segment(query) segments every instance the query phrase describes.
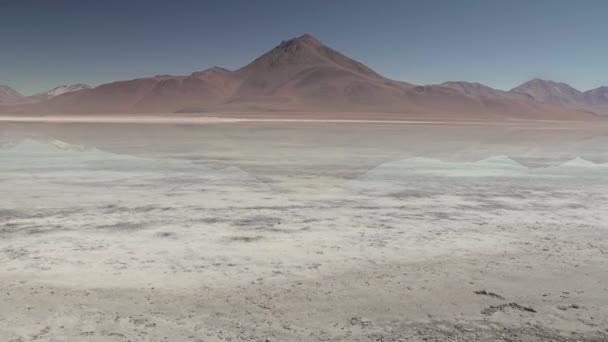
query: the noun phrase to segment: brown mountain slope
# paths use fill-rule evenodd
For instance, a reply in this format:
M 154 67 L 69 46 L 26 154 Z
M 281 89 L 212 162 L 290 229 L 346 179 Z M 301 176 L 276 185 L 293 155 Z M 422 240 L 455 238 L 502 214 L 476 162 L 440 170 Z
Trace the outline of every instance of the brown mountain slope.
M 154 77 L 115 82 L 101 85 L 95 88 L 59 96 L 43 104 L 56 111 L 70 113 L 93 113 L 172 112 L 185 107 L 208 106 L 222 103 L 227 100 L 236 88 L 237 83 L 235 78 L 230 76 L 230 71 L 220 68 L 212 68 L 201 72 L 197 72 L 187 76 L 160 75 Z
M 511 90 L 512 93 L 524 94 L 538 102 L 565 106 L 570 107 L 580 107 L 584 105 L 585 101 L 583 93 L 567 84 L 551 81 L 539 79 L 533 79 Z
M 570 109 L 580 112 L 584 112 L 596 114 L 608 114 L 608 87 L 602 87 L 583 93 L 565 83 L 537 79 L 533 79 L 509 91 L 498 90 L 479 83 L 473 82 L 452 81 L 443 83 L 441 85 L 455 90 L 463 94 L 482 99 L 487 102 L 495 102 L 501 99 L 510 103 L 503 103 L 503 107 L 513 109 L 515 104 L 519 103 L 519 108 L 512 115 L 517 115 L 522 110 L 527 113 L 525 107 L 536 107 L 530 111 L 539 110 L 543 111 L 547 110 L 552 111 L 546 105 L 562 107 L 561 109 L 553 109 L 563 111 Z M 531 105 L 530 102 L 539 104 L 537 106 Z
M 608 115 L 608 86 L 604 86 L 598 88 L 587 91 L 584 94 L 587 107 L 586 108 L 599 114 Z
M 594 112 L 600 114 L 608 114 L 608 87 L 601 87 L 584 92 L 578 90 L 565 83 L 537 79 L 533 79 L 511 90 L 510 93 L 524 94 L 533 100 L 540 103 L 559 105 L 577 110 Z
M 236 71 L 216 68 L 186 76 L 162 76 L 110 83 L 70 96 L 61 96 L 46 104 L 55 111 L 95 113 L 130 112 L 218 111 L 229 110 L 354 110 L 399 111 L 407 105 L 406 90 L 414 87 L 409 84 L 386 79 L 364 65 L 351 59 L 328 47 L 308 34 L 284 42 L 246 66 Z
M 593 105 L 601 105 L 603 104 L 608 105 L 608 86 L 605 86 L 590 90 L 584 93 L 585 98 L 588 104 Z
M 492 88 L 483 84 L 476 82 L 454 81 L 449 81 L 441 84 L 441 86 L 448 87 L 466 95 L 474 96 L 497 97 L 517 100 L 521 101 L 530 100 L 532 99 L 527 95 L 504 91 Z
M 478 95 L 465 91 L 462 85 L 458 89 L 453 85 L 418 86 L 385 78 L 364 65 L 332 49 L 310 35 L 305 35 L 283 42 L 249 64 L 235 71 L 218 68 L 213 68 L 186 76 L 165 75 L 111 83 L 88 89 L 61 95 L 37 105 L 12 109 L 17 112 L 66 113 L 80 114 L 95 113 L 162 113 L 185 112 L 318 112 L 399 113 L 412 116 L 495 118 L 516 117 L 535 119 L 579 119 L 589 115 L 531 100 L 528 96 L 506 93 L 477 86 Z

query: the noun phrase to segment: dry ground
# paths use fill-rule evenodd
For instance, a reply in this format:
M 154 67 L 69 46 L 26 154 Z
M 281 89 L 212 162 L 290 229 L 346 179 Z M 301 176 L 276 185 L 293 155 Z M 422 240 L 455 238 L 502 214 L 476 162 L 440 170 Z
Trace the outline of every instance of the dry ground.
M 5 126 L 0 166 L 0 341 L 549 341 L 603 341 L 608 340 L 608 166 L 575 159 L 562 166 L 563 158 L 575 158 L 577 150 L 588 159 L 605 158 L 603 134 L 565 134 L 544 149 L 536 136 L 507 144 L 493 133 L 494 140 L 457 133 L 448 157 L 436 158 L 447 151 L 420 138 L 417 146 L 394 129 L 372 136 L 353 129 L 309 130 L 316 133 L 280 141 L 276 137 L 293 128 L 237 126 L 200 137 L 201 128 L 164 128 L 170 138 L 159 135 L 159 128 L 140 126 L 124 129 Z M 530 168 L 513 160 L 521 159 L 543 167 Z M 101 145 L 98 135 L 108 138 Z

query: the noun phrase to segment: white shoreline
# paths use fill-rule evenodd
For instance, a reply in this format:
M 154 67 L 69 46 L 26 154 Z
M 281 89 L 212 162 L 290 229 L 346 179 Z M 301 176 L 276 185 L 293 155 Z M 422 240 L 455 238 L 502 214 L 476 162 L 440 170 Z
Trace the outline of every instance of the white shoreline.
M 454 120 L 450 121 L 440 120 L 379 120 L 353 119 L 311 119 L 289 118 L 242 118 L 220 117 L 174 117 L 152 116 L 38 116 L 0 116 L 0 122 L 10 122 L 57 123 L 133 123 L 156 124 L 205 124 L 228 123 L 250 122 L 287 123 L 370 123 L 393 124 L 423 124 L 456 125 L 486 125 L 509 124 L 536 123 L 560 123 L 564 124 L 587 123 L 579 121 L 541 120 L 509 120 L 501 121 L 497 120 L 479 121 Z

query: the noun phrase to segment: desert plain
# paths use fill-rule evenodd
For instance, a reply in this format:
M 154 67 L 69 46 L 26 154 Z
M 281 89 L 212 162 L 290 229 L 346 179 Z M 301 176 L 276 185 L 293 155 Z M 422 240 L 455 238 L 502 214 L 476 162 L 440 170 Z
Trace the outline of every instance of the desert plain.
M 181 122 L 101 122 L 5 119 L 0 124 L 0 341 L 550 341 L 608 341 L 608 149 L 608 125 L 603 122 L 427 122 L 289 121 L 273 120 Z

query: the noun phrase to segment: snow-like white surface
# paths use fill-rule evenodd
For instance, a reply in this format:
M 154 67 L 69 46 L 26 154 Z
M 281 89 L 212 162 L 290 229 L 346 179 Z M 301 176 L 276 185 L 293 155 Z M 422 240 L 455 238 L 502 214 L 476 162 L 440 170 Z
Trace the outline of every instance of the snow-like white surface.
M 49 97 L 53 97 L 72 92 L 92 88 L 88 85 L 84 84 L 75 84 L 73 85 L 64 85 L 54 88 L 47 92 L 46 93 Z

